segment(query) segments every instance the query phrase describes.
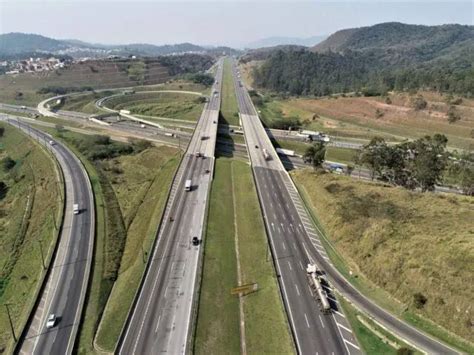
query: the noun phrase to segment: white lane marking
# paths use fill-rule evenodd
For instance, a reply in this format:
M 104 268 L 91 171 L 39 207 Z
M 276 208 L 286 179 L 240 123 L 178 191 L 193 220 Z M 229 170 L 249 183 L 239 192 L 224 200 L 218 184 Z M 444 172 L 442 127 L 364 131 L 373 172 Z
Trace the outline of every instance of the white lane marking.
M 306 313 L 304 313 L 304 315 L 306 322 L 308 328 L 310 328 L 310 326 Z
M 286 246 L 284 242 L 282 242 L 282 246 L 284 250 L 286 250 Z
M 341 324 L 336 321 L 336 325 L 342 328 L 348 332 L 352 333 L 352 330 Z
M 293 246 L 296 251 L 297 249 L 296 244 L 297 243 L 293 242 Z
M 161 314 L 158 319 L 157 325 L 155 329 L 155 333 L 159 332 L 158 331 L 159 326 L 161 319 Z
M 346 339 L 343 339 L 344 342 L 359 350 L 361 349 L 356 345 Z
M 274 231 L 275 231 L 274 224 L 272 221 L 271 226 Z
M 304 270 L 304 267 L 301 261 L 299 261 L 299 264 L 302 270 Z
M 319 317 L 322 327 L 325 328 L 324 322 L 323 321 L 321 315 L 319 315 Z
M 281 223 L 280 224 L 282 228 L 283 232 L 285 232 L 284 225 L 285 224 Z
M 339 333 L 342 339 L 343 339 L 344 345 L 346 349 L 348 354 L 350 354 L 349 348 L 347 347 L 346 340 L 343 335 L 339 327 L 337 327 Z M 337 322 L 333 313 L 332 316 L 334 320 L 334 321 L 337 325 Z
M 293 270 L 291 265 L 290 261 L 288 261 L 288 265 L 290 270 Z
M 300 292 L 298 287 L 295 283 L 295 286 L 298 296 L 300 296 Z
M 343 316 L 341 317 L 345 318 L 345 315 L 342 313 L 336 310 L 333 311 L 340 316 Z

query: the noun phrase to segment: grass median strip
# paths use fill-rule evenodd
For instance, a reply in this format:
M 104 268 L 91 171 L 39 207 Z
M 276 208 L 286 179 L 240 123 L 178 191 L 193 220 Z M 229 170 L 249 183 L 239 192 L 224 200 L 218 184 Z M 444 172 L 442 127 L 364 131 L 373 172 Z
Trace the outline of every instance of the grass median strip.
M 235 94 L 233 78 L 232 71 L 232 65 L 230 59 L 226 58 L 224 61 L 224 66 L 222 88 L 222 93 L 221 112 L 221 119 L 230 125 L 239 125 L 239 121 L 237 101 Z
M 239 310 L 238 296 L 230 294 L 231 289 L 237 286 L 237 264 L 235 248 L 235 231 L 238 230 L 238 246 L 242 280 L 242 284 L 258 283 L 258 291 L 242 297 L 245 322 L 245 345 L 248 353 L 294 353 L 293 345 L 279 292 L 271 257 L 267 257 L 267 241 L 250 167 L 246 163 L 231 159 L 219 158 L 216 162 L 216 172 L 212 188 L 207 232 L 205 241 L 204 264 L 195 343 L 196 354 L 213 353 L 240 353 Z

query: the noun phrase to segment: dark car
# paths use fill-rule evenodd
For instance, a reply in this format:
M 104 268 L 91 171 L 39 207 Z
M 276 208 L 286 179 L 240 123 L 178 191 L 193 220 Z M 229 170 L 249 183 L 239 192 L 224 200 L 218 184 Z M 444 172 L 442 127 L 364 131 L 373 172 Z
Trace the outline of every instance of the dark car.
M 198 236 L 197 238 L 196 236 L 192 238 L 192 244 L 195 246 L 199 245 L 200 241 L 198 238 Z
M 258 149 L 260 147 L 258 145 L 254 145 L 256 146 L 254 147 Z

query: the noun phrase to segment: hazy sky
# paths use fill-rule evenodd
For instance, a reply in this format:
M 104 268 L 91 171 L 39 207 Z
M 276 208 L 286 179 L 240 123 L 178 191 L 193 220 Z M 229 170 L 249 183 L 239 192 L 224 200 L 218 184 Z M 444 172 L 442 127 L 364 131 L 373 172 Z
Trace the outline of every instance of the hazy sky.
M 471 1 L 454 1 L 444 2 L 433 0 L 412 1 L 408 0 L 395 2 L 380 0 L 356 1 L 352 0 L 342 1 L 274 1 L 270 0 L 242 1 L 237 0 L 205 1 L 194 0 L 182 1 L 162 1 L 158 0 L 138 1 L 120 1 L 104 0 L 98 1 L 76 0 L 0 0 L 0 33 L 15 32 L 37 33 L 55 38 L 79 39 L 90 42 L 115 44 L 136 42 L 158 44 L 189 42 L 200 44 L 218 44 L 234 46 L 241 46 L 258 39 L 274 36 L 307 37 L 317 35 L 326 35 L 343 28 L 356 27 L 391 21 L 427 25 L 451 23 L 473 24 L 473 6 Z

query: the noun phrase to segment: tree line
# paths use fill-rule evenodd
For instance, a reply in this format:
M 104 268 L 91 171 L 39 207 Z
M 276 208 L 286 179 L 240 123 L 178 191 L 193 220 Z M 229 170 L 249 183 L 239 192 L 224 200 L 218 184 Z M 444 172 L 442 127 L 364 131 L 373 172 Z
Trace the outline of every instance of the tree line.
M 324 96 L 337 93 L 362 92 L 368 95 L 384 95 L 390 90 L 405 91 L 424 89 L 457 94 L 469 97 L 474 96 L 474 68 L 472 64 L 472 55 L 461 56 L 454 59 L 438 60 L 410 65 L 404 62 L 392 63 L 387 59 L 372 52 L 364 52 L 347 50 L 343 53 L 314 53 L 306 50 L 286 51 L 280 50 L 271 55 L 261 66 L 254 69 L 253 74 L 255 84 L 259 87 L 282 93 L 293 95 L 305 95 Z
M 452 182 L 459 186 L 464 194 L 474 195 L 474 155 L 470 153 L 464 153 L 456 157 L 446 150 L 448 139 L 443 134 L 436 134 L 432 136 L 426 136 L 413 141 L 390 145 L 381 137 L 375 137 L 367 144 L 362 147 L 356 156 L 355 164 L 369 169 L 373 178 L 412 190 L 419 189 L 423 192 L 428 191 L 434 191 L 435 185 L 445 182 L 446 177 L 453 177 Z M 318 142 L 308 148 L 303 157 L 304 161 L 311 164 L 315 168 L 321 167 L 325 154 L 325 147 L 322 142 Z M 349 171 L 354 168 L 350 166 Z

